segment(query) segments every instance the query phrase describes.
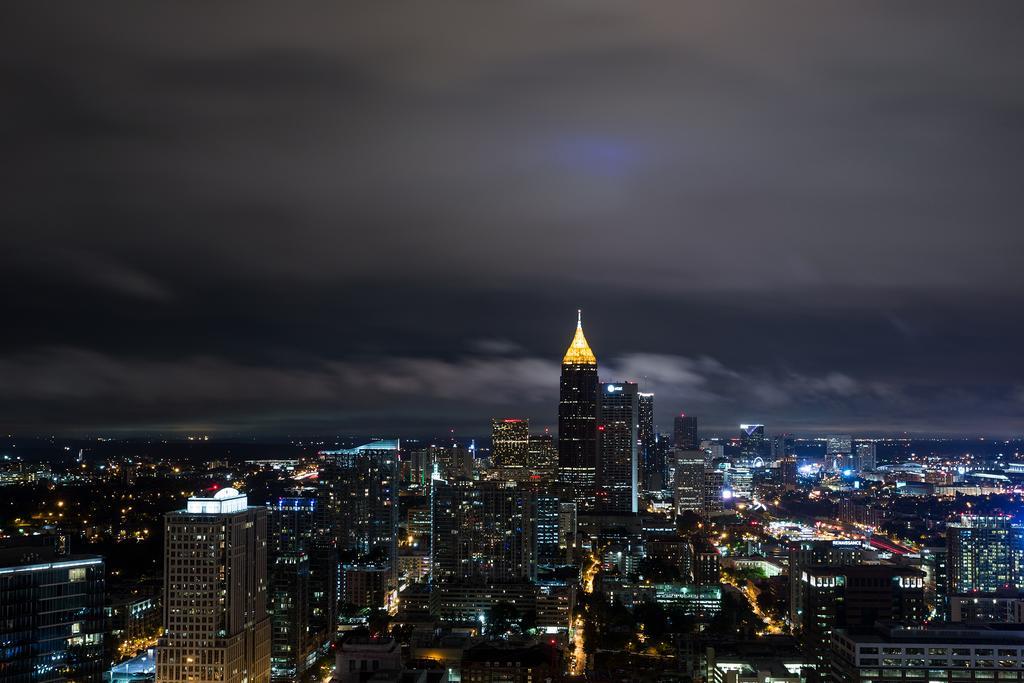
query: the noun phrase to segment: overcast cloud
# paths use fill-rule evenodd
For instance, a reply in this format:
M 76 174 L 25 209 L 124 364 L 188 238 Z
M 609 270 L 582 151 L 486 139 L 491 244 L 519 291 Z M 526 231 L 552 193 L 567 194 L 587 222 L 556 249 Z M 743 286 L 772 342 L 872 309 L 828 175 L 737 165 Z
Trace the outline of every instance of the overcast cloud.
M 282 433 L 486 433 L 490 416 L 523 414 L 542 426 L 555 422 L 558 365 L 580 306 L 604 379 L 636 379 L 655 394 L 662 428 L 679 409 L 698 414 L 710 429 L 731 432 L 739 421 L 764 421 L 770 429 L 1017 434 L 1024 430 L 1024 366 L 1021 362 L 1024 234 L 1024 52 L 1020 3 L 514 3 L 148 4 L 99 2 L 61 7 L 16 3 L 0 26 L 4 201 L 0 216 L 0 428 L 43 433 L 209 429 Z

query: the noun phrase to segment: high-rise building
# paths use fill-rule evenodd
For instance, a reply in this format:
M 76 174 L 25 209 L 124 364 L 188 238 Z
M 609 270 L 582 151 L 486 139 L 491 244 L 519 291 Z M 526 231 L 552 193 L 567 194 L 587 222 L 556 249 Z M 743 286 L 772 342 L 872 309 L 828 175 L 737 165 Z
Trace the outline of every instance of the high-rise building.
M 826 465 L 831 469 L 838 471 L 853 468 L 853 440 L 851 435 L 829 435 L 826 439 Z
M 660 478 L 655 482 L 655 475 L 657 471 L 656 455 L 655 451 L 657 440 L 657 435 L 654 420 L 654 393 L 639 392 L 638 400 L 638 479 L 641 492 L 646 492 L 661 488 L 662 484 Z
M 786 489 L 796 489 L 798 470 L 798 461 L 796 455 L 787 455 L 782 457 L 779 461 L 780 476 L 781 482 Z
M 732 496 L 726 487 L 726 472 L 724 468 L 718 467 L 707 467 L 704 472 L 704 487 L 702 497 L 702 515 L 708 518 L 724 510 L 724 500 Z
M 272 646 L 271 671 L 273 680 L 287 680 L 302 675 L 315 649 L 326 647 L 332 641 L 337 613 L 338 585 L 338 557 L 329 519 L 324 519 L 317 498 L 303 497 L 282 497 L 268 508 L 270 586 L 268 607 L 271 617 Z
M 496 418 L 490 422 L 490 464 L 495 467 L 499 467 L 507 469 L 524 469 L 529 458 L 529 420 L 518 418 Z
M 673 444 L 676 449 L 687 450 L 694 450 L 699 448 L 700 443 L 698 435 L 698 428 L 696 416 L 688 415 L 682 413 L 674 417 L 674 440 Z
M 770 452 L 772 460 L 780 460 L 787 456 L 792 455 L 792 437 L 787 434 L 777 434 L 771 438 Z
M 977 597 L 981 594 L 1010 590 L 1018 590 L 1024 587 L 1024 526 L 1014 524 L 1010 516 L 998 515 L 985 516 L 977 515 L 963 515 L 960 522 L 947 525 L 948 568 L 950 594 L 972 593 Z
M 558 447 L 559 453 L 559 477 L 568 497 L 577 503 L 580 510 L 590 510 L 594 508 L 597 461 L 597 418 L 599 385 L 597 361 L 584 335 L 580 316 L 575 335 L 562 360 L 560 386 Z
M 492 466 L 509 469 L 523 469 L 527 467 L 529 448 L 529 420 L 518 418 L 494 418 L 492 422 L 492 445 L 491 454 Z
M 524 491 L 513 482 L 456 480 L 450 481 L 435 479 L 432 486 L 431 581 L 437 583 L 472 581 L 491 583 L 514 582 L 529 577 L 529 535 L 524 533 Z
M 547 481 L 552 481 L 557 473 L 558 463 L 558 453 L 553 436 L 547 431 L 542 433 L 529 435 L 527 465 L 532 472 L 541 473 Z
M 874 470 L 877 464 L 876 459 L 876 444 L 872 441 L 857 441 L 854 446 L 855 457 L 854 460 L 854 465 L 857 470 Z
M 527 495 L 526 504 L 526 525 L 529 536 L 529 575 L 532 580 L 536 580 L 538 568 L 555 566 L 564 564 L 566 554 L 560 547 L 560 520 L 561 502 L 558 496 L 540 492 Z
M 95 555 L 59 555 L 52 546 L 0 548 L 0 681 L 15 683 L 78 681 L 86 683 L 101 683 L 107 668 L 105 641 L 106 626 L 104 608 L 104 559 Z
M 474 451 L 464 445 L 456 443 L 446 446 L 430 446 L 429 450 L 432 458 L 431 462 L 437 465 L 439 472 L 443 478 L 448 479 L 464 478 L 471 479 L 474 475 Z
M 865 564 L 841 566 L 810 566 L 801 571 L 799 588 L 803 594 L 804 610 L 800 639 L 806 655 L 815 659 L 820 670 L 827 670 L 830 660 L 828 656 L 833 633 L 837 629 L 873 627 L 876 622 L 894 622 L 906 625 L 921 625 L 927 617 L 924 598 L 924 572 L 917 569 L 892 565 Z
M 635 382 L 601 383 L 598 407 L 598 443 L 597 508 L 609 512 L 638 512 L 638 466 L 637 459 L 638 437 L 638 390 Z
M 687 450 L 673 449 L 670 453 L 675 462 L 675 502 L 677 515 L 688 511 L 703 515 L 704 503 L 705 465 L 705 453 L 701 450 Z
M 933 607 L 931 621 L 947 621 L 949 617 L 949 608 L 950 604 L 949 593 L 948 546 L 921 548 L 922 567 L 926 573 L 926 598 Z
M 158 646 L 156 683 L 183 683 L 193 681 L 218 681 L 226 683 L 267 683 L 270 679 L 271 628 L 267 610 L 267 517 L 265 508 L 248 506 L 246 495 L 232 488 L 223 488 L 211 497 L 190 497 L 186 509 L 165 515 L 164 571 L 165 579 L 165 632 Z
M 748 464 L 753 462 L 757 458 L 766 459 L 770 457 L 770 445 L 766 436 L 764 424 L 740 424 L 740 459 Z
M 392 582 L 397 582 L 397 562 L 399 459 L 400 444 L 397 439 L 373 442 L 354 448 L 320 452 L 323 460 L 319 475 L 319 484 L 324 490 L 324 500 L 334 521 L 338 550 L 345 561 L 387 565 L 392 573 Z
M 853 540 L 805 540 L 791 543 L 788 550 L 789 580 L 790 587 L 789 594 L 789 620 L 795 631 L 799 632 L 804 622 L 804 595 L 800 583 L 803 571 L 810 566 L 840 566 L 860 563 L 864 557 L 861 542 Z

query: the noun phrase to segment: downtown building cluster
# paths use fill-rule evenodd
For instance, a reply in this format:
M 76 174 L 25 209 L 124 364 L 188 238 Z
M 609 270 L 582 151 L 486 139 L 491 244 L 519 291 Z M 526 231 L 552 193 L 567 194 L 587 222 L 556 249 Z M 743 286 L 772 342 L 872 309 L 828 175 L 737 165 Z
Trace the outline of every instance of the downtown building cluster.
M 921 683 L 1019 680 L 1024 666 L 1024 530 L 1011 515 L 971 507 L 993 504 L 986 498 L 958 498 L 1009 473 L 1014 463 L 940 464 L 916 456 L 882 461 L 874 441 L 837 433 L 810 439 L 767 433 L 764 424 L 744 424 L 726 438 L 701 435 L 695 415 L 675 413 L 668 434 L 656 428 L 654 395 L 630 380 L 606 381 L 579 321 L 561 364 L 556 433 L 533 429 L 526 417 L 498 416 L 491 420 L 490 450 L 451 437 L 434 443 L 382 438 L 354 447 L 320 446 L 303 458 L 203 464 L 224 479 L 188 497 L 173 483 L 175 510 L 163 512 L 159 595 L 141 588 L 122 597 L 108 587 L 103 556 L 72 553 L 60 534 L 0 540 L 0 681 L 61 681 L 262 683 L 319 679 L 343 683 L 405 681 L 641 680 L 698 683 L 883 683 L 919 679 Z M 109 469 L 129 489 L 120 516 L 130 518 L 141 464 L 122 462 Z M 100 476 L 76 461 L 60 484 L 75 487 Z M 60 526 L 65 501 L 38 514 L 45 527 Z M 153 465 L 152 483 L 184 475 L 180 466 Z M 934 515 L 927 502 L 948 488 L 952 493 Z M 115 536 L 134 543 L 150 534 L 143 528 Z M 17 473 L 38 477 L 43 467 L 17 464 Z M 109 666 L 137 650 L 140 657 Z

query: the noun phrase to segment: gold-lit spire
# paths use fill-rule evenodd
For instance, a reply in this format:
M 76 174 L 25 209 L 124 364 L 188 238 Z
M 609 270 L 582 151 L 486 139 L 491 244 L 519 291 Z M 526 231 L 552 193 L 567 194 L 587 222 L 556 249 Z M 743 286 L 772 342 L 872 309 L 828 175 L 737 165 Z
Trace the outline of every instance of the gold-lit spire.
M 596 365 L 597 361 L 583 333 L 581 317 L 581 310 L 578 309 L 578 318 L 576 331 L 573 339 L 563 358 L 562 365 Z

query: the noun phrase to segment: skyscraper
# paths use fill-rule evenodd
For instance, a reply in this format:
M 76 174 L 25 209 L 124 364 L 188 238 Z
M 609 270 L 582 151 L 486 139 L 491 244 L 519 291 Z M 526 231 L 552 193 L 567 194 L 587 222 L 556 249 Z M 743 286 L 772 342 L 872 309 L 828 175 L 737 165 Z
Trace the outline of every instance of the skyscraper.
M 80 681 L 84 683 L 101 683 L 108 668 L 104 641 L 106 629 L 104 609 L 104 559 L 95 555 L 59 555 L 52 546 L 0 548 L 0 681 L 17 683 L 43 681 Z
M 597 462 L 597 408 L 599 383 L 596 359 L 584 335 L 580 316 L 578 316 L 577 328 L 573 339 L 562 360 L 560 388 L 558 449 L 560 480 L 569 498 L 577 503 L 580 510 L 593 510 L 594 503 Z
M 302 674 L 311 651 L 329 644 L 333 636 L 337 610 L 338 582 L 338 557 L 329 521 L 321 514 L 319 501 L 313 498 L 297 497 L 281 497 L 268 510 L 269 541 L 270 591 L 268 602 L 272 628 L 272 679 L 288 679 Z
M 641 392 L 638 396 L 638 479 L 641 492 L 646 492 L 661 487 L 660 476 L 656 482 L 654 476 L 657 471 L 656 454 L 655 450 L 657 437 L 654 421 L 654 394 Z
M 741 460 L 748 464 L 752 463 L 758 457 L 765 459 L 770 457 L 771 448 L 767 439 L 764 425 L 758 424 L 740 424 L 740 454 Z
M 975 595 L 1008 590 L 1018 590 L 1024 586 L 1024 526 L 1012 523 L 1012 517 L 999 515 L 988 516 L 972 515 L 962 515 L 960 523 L 947 525 L 949 588 L 951 594 L 971 593 Z
M 856 469 L 861 470 L 874 470 L 876 466 L 876 443 L 872 441 L 859 440 L 854 445 L 855 456 L 854 461 Z
M 226 683 L 267 683 L 270 679 L 270 622 L 267 612 L 267 518 L 265 508 L 248 506 L 246 495 L 232 488 L 224 488 L 211 497 L 190 497 L 185 510 L 169 513 L 165 517 L 164 570 L 165 576 L 165 633 L 158 647 L 156 681 L 160 683 L 199 681 L 218 681 Z
M 533 434 L 529 435 L 527 466 L 531 471 L 541 473 L 546 480 L 551 481 L 557 472 L 558 459 L 557 450 L 553 436 L 546 431 L 539 434 Z
M 529 572 L 527 555 L 530 538 L 524 535 L 524 491 L 513 482 L 454 480 L 435 479 L 432 483 L 431 504 L 431 581 L 436 584 L 456 583 L 466 581 L 490 583 L 514 582 L 526 578 Z
M 698 436 L 697 418 L 682 413 L 674 417 L 674 447 L 683 450 L 694 450 L 698 448 L 700 443 Z
M 688 511 L 703 515 L 704 503 L 705 469 L 705 452 L 701 450 L 689 450 L 671 449 L 670 455 L 675 461 L 675 503 L 677 515 Z
M 399 484 L 399 440 L 385 440 L 372 442 L 355 448 L 320 452 L 324 462 L 319 475 L 320 485 L 326 488 L 326 500 L 333 518 L 339 553 L 348 561 L 387 565 L 392 573 L 392 582 L 397 581 L 398 492 Z
M 831 469 L 839 471 L 853 467 L 853 440 L 851 435 L 840 435 L 834 434 L 828 436 L 826 442 L 826 465 Z
M 638 388 L 634 382 L 601 383 L 598 407 L 598 439 L 597 508 L 610 512 L 637 512 L 638 506 L 637 452 L 638 438 Z
M 517 418 L 494 418 L 492 422 L 492 466 L 509 469 L 523 469 L 527 467 L 529 447 L 529 420 Z
M 927 617 L 924 598 L 924 572 L 916 568 L 876 564 L 837 566 L 812 566 L 802 569 L 798 589 L 802 594 L 803 611 L 799 638 L 808 657 L 812 657 L 820 670 L 827 670 L 829 662 L 829 647 L 835 630 L 871 627 L 877 622 L 894 622 L 906 625 L 921 625 Z

